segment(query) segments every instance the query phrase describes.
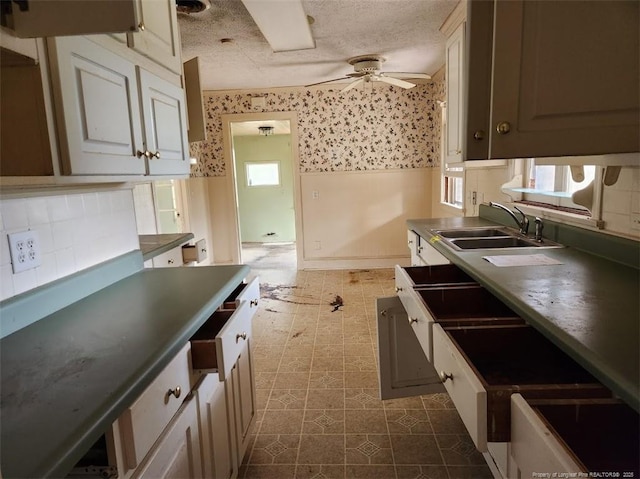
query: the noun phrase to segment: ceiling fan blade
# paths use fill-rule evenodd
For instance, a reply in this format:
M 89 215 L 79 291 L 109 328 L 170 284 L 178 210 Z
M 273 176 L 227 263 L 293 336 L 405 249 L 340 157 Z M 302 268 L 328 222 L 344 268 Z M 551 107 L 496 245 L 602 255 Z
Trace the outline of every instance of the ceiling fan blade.
M 340 93 L 343 93 L 348 91 L 352 89 L 365 82 L 364 78 L 360 78 L 356 80 L 347 85 L 347 86 L 340 91 Z
M 382 75 L 378 75 L 374 80 L 380 81 L 396 86 L 406 89 L 413 88 L 415 84 L 396 78 L 388 77 Z
M 428 80 L 432 78 L 430 75 L 422 73 L 400 72 L 384 72 L 384 76 L 393 78 L 404 79 L 424 79 Z
M 319 82 L 307 85 L 304 86 L 307 87 L 316 86 L 319 85 L 324 84 L 341 81 L 342 80 L 347 80 L 351 78 L 349 77 L 341 77 L 343 78 L 338 78 L 336 79 Z

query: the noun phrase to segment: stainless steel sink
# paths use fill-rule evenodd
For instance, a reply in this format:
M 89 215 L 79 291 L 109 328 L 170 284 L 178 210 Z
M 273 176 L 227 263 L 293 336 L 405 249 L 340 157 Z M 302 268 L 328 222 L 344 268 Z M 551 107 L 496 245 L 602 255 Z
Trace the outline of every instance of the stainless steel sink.
M 461 249 L 476 249 L 499 248 L 539 247 L 544 245 L 544 243 L 539 243 L 522 238 L 506 236 L 508 237 L 475 238 L 461 238 L 449 240 L 451 243 Z
M 545 239 L 541 242 L 537 242 L 532 238 L 522 236 L 518 232 L 507 227 L 471 227 L 469 228 L 457 228 L 442 230 L 435 230 L 431 232 L 435 235 L 438 235 L 443 243 L 457 250 L 484 249 L 534 248 L 557 248 L 563 246 Z
M 483 228 L 453 229 L 436 231 L 436 233 L 445 238 L 460 238 L 483 237 L 507 237 L 512 236 L 512 233 L 504 229 L 498 228 Z

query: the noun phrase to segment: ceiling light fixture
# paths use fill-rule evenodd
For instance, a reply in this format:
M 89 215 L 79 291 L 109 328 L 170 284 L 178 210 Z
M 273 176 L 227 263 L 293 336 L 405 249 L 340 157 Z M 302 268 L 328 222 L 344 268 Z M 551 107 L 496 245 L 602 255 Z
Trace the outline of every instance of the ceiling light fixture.
M 269 136 L 273 134 L 274 132 L 274 127 L 272 126 L 259 126 L 258 129 L 261 135 L 265 136 Z
M 279 0 L 275 1 L 255 0 L 241 0 L 275 53 L 279 52 L 312 49 L 316 47 L 311 31 L 308 18 L 304 11 L 301 0 Z

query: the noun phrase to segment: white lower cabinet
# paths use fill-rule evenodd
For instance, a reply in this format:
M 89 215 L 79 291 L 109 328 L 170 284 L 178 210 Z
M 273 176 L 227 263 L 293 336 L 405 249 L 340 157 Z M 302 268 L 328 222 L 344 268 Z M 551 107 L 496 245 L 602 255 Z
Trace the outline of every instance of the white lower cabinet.
M 581 366 L 532 327 L 528 325 L 496 297 L 454 265 L 396 268 L 396 297 L 377 299 L 381 399 L 420 395 L 446 389 L 476 447 L 484 456 L 495 477 L 526 478 L 537 472 L 610 470 L 617 462 L 624 464 L 627 456 L 638 465 L 638 414 L 627 407 L 627 417 L 617 411 L 592 413 L 592 404 L 614 402 L 611 392 Z M 614 432 L 609 433 L 612 451 L 629 451 L 617 457 L 597 440 L 584 440 L 585 437 L 597 438 L 600 430 L 621 428 L 623 441 L 616 441 Z M 603 457 L 608 459 L 586 465 L 575 458 Z M 600 415 L 605 418 L 595 422 L 595 429 L 585 428 L 585 423 Z M 575 445 L 573 453 L 564 452 L 567 444 Z M 552 426 L 562 430 L 562 434 L 551 433 Z M 630 464 L 631 475 L 626 477 L 639 477 Z M 554 409 L 566 403 L 568 407 L 561 411 Z M 551 440 L 554 434 L 563 439 Z
M 248 337 L 235 365 L 231 372 L 230 386 L 226 392 L 233 397 L 234 415 L 234 420 L 237 454 L 237 466 L 240 467 L 248 446 L 251 429 L 255 421 L 256 413 L 255 381 L 254 370 L 250 348 L 250 337 Z
M 396 297 L 377 299 L 378 341 L 380 361 L 380 393 L 381 399 L 388 399 L 434 393 L 445 392 L 441 382 L 433 367 L 429 362 L 421 345 L 412 329 L 410 317 L 404 309 L 400 300 Z
M 194 479 L 202 478 L 201 449 L 196 401 L 188 399 L 183 404 L 174 418 L 157 442 L 152 450 L 133 476 L 137 479 L 154 479 L 165 478 L 169 479 L 184 478 Z
M 237 476 L 238 469 L 234 446 L 235 440 L 232 404 L 228 404 L 226 391 L 228 386 L 225 382 L 221 382 L 215 374 L 206 374 L 201 377 L 201 381 L 195 391 L 197 398 L 200 429 L 200 438 L 202 453 L 202 463 L 203 477 L 207 479 L 230 479 Z
M 231 479 L 236 477 L 245 455 L 256 416 L 255 376 L 251 348 L 251 321 L 257 310 L 260 294 L 259 279 L 255 278 L 250 282 L 239 285 L 191 339 L 90 450 L 86 458 L 80 460 L 68 478 L 90 473 L 110 478 L 116 472 L 119 479 L 150 479 L 163 478 L 200 479 Z M 220 358 L 223 367 L 202 368 L 200 362 L 216 362 Z M 193 352 L 204 345 L 203 351 L 212 357 L 206 358 Z M 97 455 L 104 460 L 98 464 L 86 465 Z M 218 332 L 223 332 L 222 337 L 216 337 Z M 203 331 L 213 336 L 207 338 Z
M 411 266 L 443 265 L 451 262 L 441 254 L 423 238 L 412 230 L 407 230 L 408 244 L 411 256 Z
M 182 248 L 180 247 L 176 247 L 151 259 L 151 264 L 154 268 L 163 267 L 178 267 L 183 265 Z
M 562 472 L 568 477 L 620 477 L 635 478 L 640 477 L 640 422 L 637 413 L 617 399 L 557 400 L 526 399 L 520 394 L 513 394 L 511 398 L 511 423 L 510 466 L 509 477 L 518 478 L 533 477 L 536 472 L 541 477 L 559 477 Z M 584 476 L 576 476 L 581 471 Z

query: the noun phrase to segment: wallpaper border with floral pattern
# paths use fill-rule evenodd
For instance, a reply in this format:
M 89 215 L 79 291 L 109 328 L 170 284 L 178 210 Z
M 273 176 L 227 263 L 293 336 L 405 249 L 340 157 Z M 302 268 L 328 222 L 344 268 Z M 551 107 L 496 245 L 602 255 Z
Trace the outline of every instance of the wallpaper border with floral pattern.
M 221 115 L 256 112 L 251 107 L 251 96 L 265 96 L 266 106 L 261 112 L 295 111 L 298 115 L 299 163 L 301 173 L 423 168 L 438 166 L 440 157 L 441 109 L 437 101 L 445 99 L 445 81 L 439 80 L 406 90 L 377 83 L 373 88 L 355 89 L 343 94 L 337 89 L 285 89 L 244 92 L 204 92 L 204 101 L 207 124 L 207 141 L 190 144 L 190 155 L 198 159 L 198 164 L 192 165 L 191 176 L 224 176 L 226 172 Z

